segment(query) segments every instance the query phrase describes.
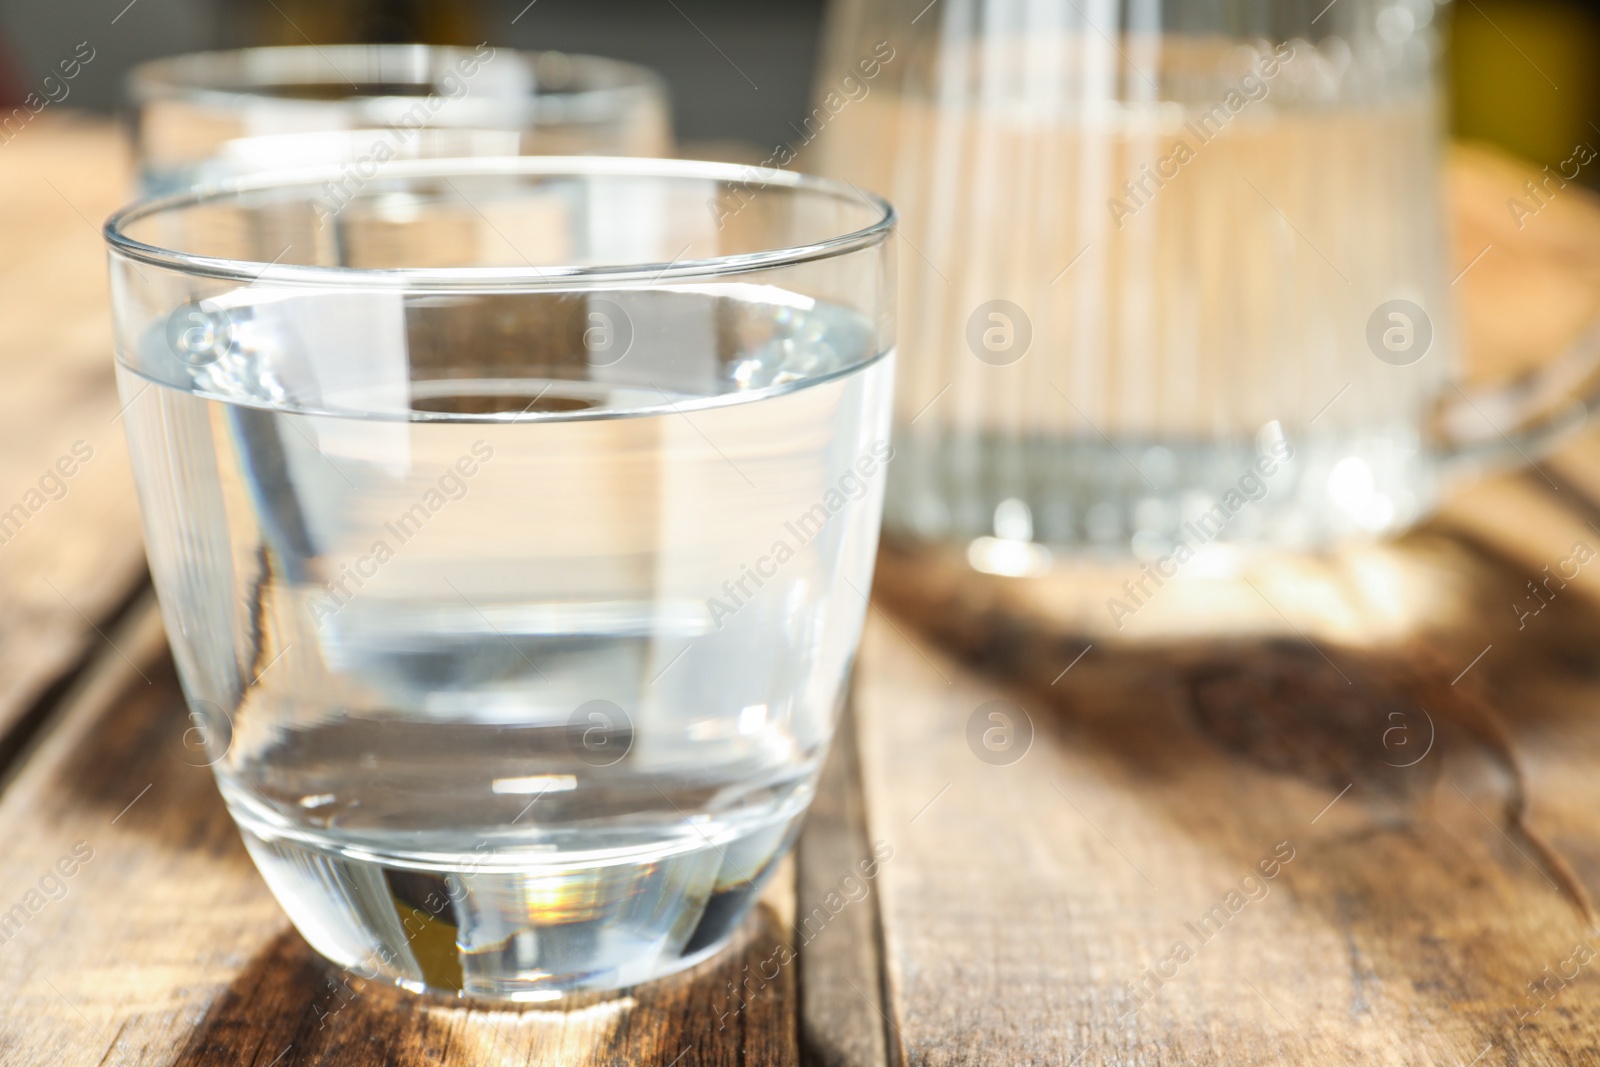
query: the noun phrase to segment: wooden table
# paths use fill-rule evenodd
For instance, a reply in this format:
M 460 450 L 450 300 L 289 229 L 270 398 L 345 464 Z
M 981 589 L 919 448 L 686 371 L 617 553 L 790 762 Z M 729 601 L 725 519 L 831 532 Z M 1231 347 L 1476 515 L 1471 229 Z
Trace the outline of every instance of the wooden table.
M 1528 585 L 1582 544 L 1600 550 L 1600 431 L 1575 438 L 1532 470 L 1499 475 L 1458 494 L 1436 519 L 1396 543 L 1314 559 L 1268 561 L 1209 597 L 1219 622 L 1202 633 L 1183 623 L 1183 596 L 1131 636 L 1094 630 L 1070 581 L 979 580 L 944 558 L 886 551 L 860 660 L 854 704 L 795 857 L 731 952 L 698 971 L 573 1011 L 484 1012 L 418 1000 L 335 972 L 294 933 L 249 863 L 206 770 L 185 757 L 185 715 L 147 585 L 115 394 L 98 223 L 120 199 L 128 174 L 108 129 L 51 113 L 0 150 L 0 365 L 0 513 L 21 502 L 25 513 L 0 539 L 0 833 L 0 1062 L 8 1064 L 907 1064 L 1584 1064 L 1600 1060 L 1600 564 L 1585 567 L 1531 614 Z M 1518 231 L 1504 205 L 1528 176 L 1518 164 L 1463 149 L 1452 164 L 1459 279 L 1475 376 L 1530 366 L 1569 342 L 1600 306 L 1600 206 L 1574 186 Z M 1021 758 L 984 762 L 967 744 L 973 713 L 999 699 L 1033 735 Z M 798 955 L 737 1010 L 728 990 L 787 941 Z M 55 495 L 29 493 L 73 446 L 93 453 Z M 873 849 L 888 857 L 871 880 L 851 875 Z

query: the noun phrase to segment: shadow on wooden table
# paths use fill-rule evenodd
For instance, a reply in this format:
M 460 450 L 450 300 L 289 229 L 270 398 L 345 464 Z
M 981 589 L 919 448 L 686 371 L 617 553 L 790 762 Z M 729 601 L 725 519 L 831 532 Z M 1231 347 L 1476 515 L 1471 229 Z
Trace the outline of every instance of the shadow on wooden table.
M 1033 731 L 1033 751 L 941 814 L 942 844 L 980 868 L 1039 853 L 1070 874 L 1056 892 L 1108 902 L 1104 930 L 1055 933 L 1088 941 L 1085 958 L 1107 958 L 1165 928 L 1193 941 L 1194 883 L 1216 870 L 1252 871 L 1280 840 L 1299 860 L 1283 866 L 1304 966 L 1330 942 L 1344 945 L 1345 981 L 1285 980 L 1269 1003 L 1312 1014 L 1332 995 L 1346 1000 L 1349 1020 L 1373 1019 L 1376 988 L 1419 1018 L 1460 1011 L 1464 1025 L 1506 1036 L 1529 1010 L 1529 983 L 1597 930 L 1592 897 L 1600 888 L 1599 788 L 1592 773 L 1600 744 L 1600 607 L 1594 597 L 1553 583 L 1537 618 L 1516 613 L 1536 570 L 1443 523 L 1357 557 L 1287 561 L 1245 573 L 1243 592 L 1214 587 L 1193 604 L 1174 594 L 1138 638 L 1095 623 L 1109 589 L 1079 575 L 1057 583 L 980 576 L 946 553 L 890 547 L 881 555 L 875 594 L 901 624 L 898 639 L 916 645 L 918 629 L 979 673 L 944 699 L 952 723 L 997 688 Z M 1138 958 L 1089 981 L 1102 999 L 1130 1003 L 1161 1048 L 1185 1044 L 1197 1019 L 1169 1003 L 1175 997 L 1249 1011 L 1231 990 L 1237 969 L 1263 974 L 1286 964 L 1287 935 L 1229 931 L 1231 966 L 1159 1001 L 1163 977 L 1140 976 Z M 1057 793 L 1082 817 L 1115 852 L 1093 865 L 1055 830 L 1032 829 Z M 1600 999 L 1600 986 L 1590 983 L 1539 1021 L 1550 1036 Z M 935 904 L 889 900 L 891 967 L 898 924 L 910 957 L 920 950 L 903 916 Z M 867 732 L 888 739 L 914 729 L 909 713 L 869 709 Z M 1100 1031 L 1106 1056 L 1128 1054 L 1107 1018 Z M 960 763 L 954 756 L 913 788 L 929 792 Z M 1055 995 L 1071 1002 L 1075 968 L 1063 963 Z M 983 910 L 981 900 L 940 900 L 937 908 Z M 939 751 L 974 746 L 970 727 L 964 745 L 952 735 Z M 1185 634 L 1181 614 L 1206 617 Z M 992 894 L 987 906 L 1006 909 L 1010 897 Z M 909 655 L 899 681 L 919 672 Z M 1117 891 L 1093 884 L 1121 877 Z
M 749 1014 L 734 1011 L 726 990 L 746 966 L 753 968 L 772 955 L 783 934 L 773 910 L 762 904 L 730 952 L 692 971 L 627 995 L 590 998 L 584 1006 L 550 1009 L 495 1010 L 411 994 L 380 982 L 365 981 L 321 958 L 293 929 L 285 929 L 265 944 L 209 1008 L 173 1066 L 266 1064 L 380 1063 L 395 1067 L 431 1067 L 444 1063 L 524 1062 L 562 1064 L 689 1064 L 720 1061 L 746 1042 L 782 1063 L 783 1028 L 773 1007 L 787 1004 L 787 989 L 773 989 L 750 1001 Z

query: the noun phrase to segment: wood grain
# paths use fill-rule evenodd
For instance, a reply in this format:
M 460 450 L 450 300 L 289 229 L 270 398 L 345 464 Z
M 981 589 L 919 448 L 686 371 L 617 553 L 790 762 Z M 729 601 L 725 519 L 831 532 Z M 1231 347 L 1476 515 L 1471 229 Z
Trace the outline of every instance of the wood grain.
M 879 867 L 867 833 L 853 714 L 848 712 L 843 717 L 796 850 L 798 874 L 795 939 L 800 949 L 799 1006 L 802 1046 L 808 1067 L 882 1067 L 887 1061 L 887 1018 L 883 1003 L 878 902 L 873 892 L 875 879 L 864 877 L 863 862 L 876 873 Z
M 1595 656 L 1575 662 L 1538 634 L 1484 631 L 1506 654 L 1451 684 L 1462 662 L 1423 642 L 1378 651 L 1292 637 L 1215 642 L 1194 658 L 1098 649 L 1052 687 L 1041 668 L 1028 686 L 973 670 L 886 621 L 873 621 L 866 639 L 859 708 L 871 833 L 895 844 L 881 894 L 890 989 L 904 1062 L 925 1063 L 1406 1064 L 1490 1062 L 1581 1063 L 1593 1043 L 1600 979 L 1587 964 L 1536 997 L 1528 987 L 1580 951 L 1600 951 L 1589 901 L 1600 888 L 1592 760 L 1599 742 Z M 978 757 L 970 724 L 996 701 L 1030 744 L 1013 764 L 992 765 Z M 1593 634 L 1600 618 L 1577 597 L 1549 624 Z M 1259 871 L 1288 850 L 1294 857 L 1269 881 Z
M 72 670 L 101 638 L 97 633 L 144 578 L 143 550 L 113 376 L 108 286 L 99 222 L 126 198 L 130 177 L 119 139 L 108 123 L 81 121 L 50 109 L 0 149 L 0 224 L 8 253 L 0 263 L 0 372 L 7 386 L 0 390 L 0 756 L 10 754 L 5 738 L 54 683 Z

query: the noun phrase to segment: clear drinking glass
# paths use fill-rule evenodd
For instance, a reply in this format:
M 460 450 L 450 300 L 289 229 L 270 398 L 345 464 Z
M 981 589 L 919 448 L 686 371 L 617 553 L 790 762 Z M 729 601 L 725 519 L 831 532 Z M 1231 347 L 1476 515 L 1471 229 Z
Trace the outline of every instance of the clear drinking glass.
M 192 54 L 153 61 L 134 67 L 126 83 L 142 191 L 152 195 L 176 192 L 202 182 L 251 172 L 339 162 L 366 167 L 397 158 L 539 155 L 668 155 L 673 150 L 668 101 L 664 81 L 645 67 L 593 56 L 417 45 L 349 45 L 259 48 Z
M 979 569 L 1022 574 L 1067 555 L 1186 559 L 1217 545 L 1308 547 L 1387 533 L 1417 520 L 1438 499 L 1442 477 L 1462 455 L 1514 454 L 1501 430 L 1531 451 L 1529 436 L 1572 421 L 1551 418 L 1547 388 L 1466 398 L 1456 391 L 1459 355 L 1442 200 L 1438 27 L 1447 9 L 1431 0 L 1221 4 L 1184 0 L 1013 3 L 1001 0 L 842 0 L 834 7 L 816 109 L 804 127 L 816 153 L 807 166 L 887 194 L 903 214 L 902 361 L 895 412 L 897 461 L 884 529 L 914 540 L 963 544 Z
M 734 167 L 664 160 L 531 158 L 393 163 L 379 171 L 330 221 L 317 203 L 326 174 L 270 176 L 130 207 L 108 221 L 119 383 L 154 579 L 202 752 L 262 874 L 309 943 L 335 962 L 418 990 L 532 1001 L 635 984 L 695 963 L 728 939 L 791 842 L 824 758 L 866 610 L 881 510 L 893 368 L 892 210 L 884 202 L 820 179 L 780 174 L 755 184 Z

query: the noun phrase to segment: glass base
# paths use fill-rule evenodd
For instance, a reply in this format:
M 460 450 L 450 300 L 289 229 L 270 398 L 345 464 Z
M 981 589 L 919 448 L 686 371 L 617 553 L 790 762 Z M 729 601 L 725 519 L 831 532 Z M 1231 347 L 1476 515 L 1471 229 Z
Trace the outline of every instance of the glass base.
M 464 854 L 455 864 L 441 863 L 437 852 L 425 857 L 385 854 L 253 824 L 235 814 L 243 839 L 264 879 L 306 940 L 325 957 L 366 979 L 390 981 L 412 992 L 517 1003 L 537 1003 L 622 989 L 684 970 L 719 952 L 747 915 L 794 837 L 800 819 L 793 816 L 739 837 L 669 853 L 575 858 L 535 854 L 524 865 L 508 866 L 505 857 Z
M 1375 539 L 1407 527 L 1431 510 L 1443 487 L 1439 457 L 1424 449 L 1415 428 L 1402 424 L 1285 437 L 1272 426 L 1253 439 L 1059 438 L 1010 439 L 979 435 L 938 437 L 918 426 L 895 441 L 895 472 L 886 496 L 884 528 L 888 535 L 926 543 L 970 545 L 969 560 L 978 571 L 1017 576 L 1040 573 L 1056 558 L 1157 560 L 1186 546 L 1188 556 L 1213 545 L 1304 550 Z

